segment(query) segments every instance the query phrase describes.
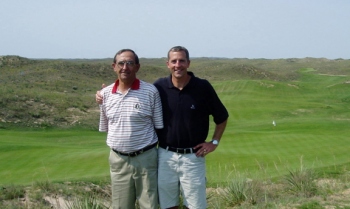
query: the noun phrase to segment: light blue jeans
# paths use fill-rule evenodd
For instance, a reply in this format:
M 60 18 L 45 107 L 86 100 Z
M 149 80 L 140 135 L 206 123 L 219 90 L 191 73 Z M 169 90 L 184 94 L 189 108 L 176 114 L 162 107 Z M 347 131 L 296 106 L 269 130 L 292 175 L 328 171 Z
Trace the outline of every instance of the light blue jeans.
M 204 209 L 207 207 L 206 198 L 206 180 L 205 157 L 198 157 L 194 154 L 181 154 L 169 151 L 159 147 L 158 150 L 158 190 L 160 207 L 163 209 L 179 205 L 179 197 L 181 192 L 183 200 L 185 206 L 192 209 Z

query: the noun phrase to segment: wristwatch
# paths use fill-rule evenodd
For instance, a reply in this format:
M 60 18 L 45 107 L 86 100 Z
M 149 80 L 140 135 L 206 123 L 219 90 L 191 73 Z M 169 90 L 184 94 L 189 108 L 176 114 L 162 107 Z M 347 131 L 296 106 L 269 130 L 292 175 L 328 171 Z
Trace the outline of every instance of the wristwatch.
M 214 139 L 210 142 L 212 142 L 212 144 L 217 146 L 219 143 L 219 141 L 215 139 Z

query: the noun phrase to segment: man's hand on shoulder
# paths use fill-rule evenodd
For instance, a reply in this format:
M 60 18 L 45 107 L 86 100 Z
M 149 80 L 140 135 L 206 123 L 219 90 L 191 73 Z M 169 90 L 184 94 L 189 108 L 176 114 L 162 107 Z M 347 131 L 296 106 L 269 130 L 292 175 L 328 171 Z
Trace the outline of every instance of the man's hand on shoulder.
M 98 104 L 102 104 L 103 102 L 103 98 L 101 94 L 100 95 L 100 91 L 99 89 L 96 93 L 95 97 L 96 101 Z M 102 84 L 102 88 L 101 89 L 105 88 L 107 86 L 104 84 Z

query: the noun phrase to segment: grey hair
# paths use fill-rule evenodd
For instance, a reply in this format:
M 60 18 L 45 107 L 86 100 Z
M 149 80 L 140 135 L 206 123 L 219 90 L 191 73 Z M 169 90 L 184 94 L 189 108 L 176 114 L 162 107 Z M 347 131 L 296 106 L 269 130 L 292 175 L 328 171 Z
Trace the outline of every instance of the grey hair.
M 132 52 L 134 54 L 135 60 L 134 59 L 135 63 L 135 64 L 139 64 L 139 60 L 138 56 L 133 50 L 129 49 L 122 49 L 120 50 L 115 54 L 113 62 L 115 63 L 117 62 L 117 58 L 116 57 L 124 52 Z

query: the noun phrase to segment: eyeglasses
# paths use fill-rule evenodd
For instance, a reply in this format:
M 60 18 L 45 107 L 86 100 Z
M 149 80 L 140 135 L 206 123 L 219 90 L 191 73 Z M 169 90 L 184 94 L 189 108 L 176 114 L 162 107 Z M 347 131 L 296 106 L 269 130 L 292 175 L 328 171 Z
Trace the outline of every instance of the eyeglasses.
M 134 61 L 119 61 L 121 62 L 117 62 L 117 66 L 121 68 L 122 68 L 126 65 L 125 64 L 129 67 L 133 67 L 135 64 L 135 62 Z

